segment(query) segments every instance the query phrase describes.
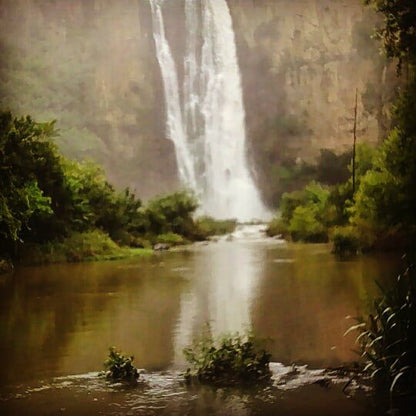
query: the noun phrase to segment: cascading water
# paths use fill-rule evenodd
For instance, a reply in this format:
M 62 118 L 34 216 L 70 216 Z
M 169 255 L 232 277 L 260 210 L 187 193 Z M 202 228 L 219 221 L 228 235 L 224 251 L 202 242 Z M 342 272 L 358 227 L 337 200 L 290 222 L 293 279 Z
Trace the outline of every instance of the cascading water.
M 167 132 L 170 139 L 174 142 L 177 162 L 181 181 L 196 192 L 201 201 L 203 212 L 218 218 L 236 218 L 240 220 L 262 219 L 268 216 L 248 168 L 246 157 L 245 115 L 242 98 L 241 78 L 238 65 L 234 35 L 231 17 L 226 0 L 185 0 L 186 54 L 184 60 L 184 75 L 183 90 L 180 90 L 177 69 L 165 34 L 162 7 L 164 0 L 149 0 L 151 5 L 156 52 L 162 75 L 166 102 L 167 124 Z
M 164 85 L 167 119 L 167 128 L 169 137 L 174 143 L 177 163 L 181 180 L 188 186 L 195 190 L 197 187 L 192 158 L 190 153 L 188 147 L 184 124 L 182 120 L 182 113 L 180 103 L 178 78 L 175 65 L 170 48 L 165 35 L 164 25 L 160 2 L 151 0 L 150 3 L 152 11 L 153 26 L 157 57 L 161 70 Z

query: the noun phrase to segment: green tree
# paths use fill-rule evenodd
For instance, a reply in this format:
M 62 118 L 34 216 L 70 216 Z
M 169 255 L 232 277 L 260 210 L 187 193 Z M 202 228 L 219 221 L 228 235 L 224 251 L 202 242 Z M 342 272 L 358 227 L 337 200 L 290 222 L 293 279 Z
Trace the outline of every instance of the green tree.
M 388 57 L 398 59 L 398 70 L 400 71 L 403 62 L 407 62 L 413 66 L 416 61 L 416 4 L 414 0 L 365 0 L 365 3 L 374 7 L 376 11 L 384 14 L 384 25 L 377 31 L 378 37 L 382 40 L 383 46 Z
M 374 164 L 374 169 L 367 171 L 362 180 L 356 196 L 356 202 L 353 210 L 355 223 L 366 221 L 376 227 L 387 228 L 397 227 L 412 232 L 416 226 L 416 121 L 414 117 L 416 113 L 416 81 L 412 81 L 408 86 L 406 90 L 400 97 L 394 110 L 394 118 L 395 126 L 377 152 Z
M 54 213 L 65 210 L 65 204 L 58 204 L 57 201 L 64 201 L 67 194 L 64 184 L 64 174 L 61 166 L 60 157 L 54 145 L 50 139 L 55 133 L 54 122 L 46 123 L 36 123 L 30 117 L 14 118 L 11 113 L 6 111 L 0 113 L 0 231 L 2 238 L 1 249 L 12 246 L 30 235 L 34 239 L 39 238 L 43 235 L 57 230 L 52 220 Z M 47 221 L 49 226 L 43 229 Z
M 187 191 L 181 191 L 155 199 L 149 202 L 145 212 L 147 220 L 146 231 L 155 235 L 172 232 L 187 237 L 192 238 L 195 230 L 195 225 L 193 219 L 193 215 L 198 206 L 198 202 L 193 194 Z

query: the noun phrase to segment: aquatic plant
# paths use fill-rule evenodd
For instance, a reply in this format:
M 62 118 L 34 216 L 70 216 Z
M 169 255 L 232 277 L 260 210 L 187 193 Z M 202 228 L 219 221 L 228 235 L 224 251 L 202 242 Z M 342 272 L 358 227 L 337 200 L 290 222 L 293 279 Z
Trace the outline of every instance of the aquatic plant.
M 139 376 L 138 370 L 134 366 L 132 363 L 135 357 L 125 355 L 118 351 L 114 346 L 109 349 L 109 355 L 104 364 L 105 369 L 106 367 L 106 378 L 115 381 L 120 381 L 135 382 Z
M 263 343 L 258 340 L 252 335 L 241 336 L 237 334 L 220 337 L 215 341 L 211 335 L 206 335 L 194 341 L 192 345 L 183 351 L 186 359 L 192 367 L 187 369 L 185 379 L 189 382 L 195 379 L 200 382 L 206 384 L 225 385 L 248 384 L 270 381 L 271 374 L 269 366 L 271 356 L 262 346 Z
M 416 393 L 416 275 L 414 265 L 406 267 L 405 272 L 398 276 L 396 283 L 392 289 L 386 290 L 380 287 L 382 291 L 382 297 L 374 301 L 375 314 L 370 314 L 366 320 L 358 319 L 358 323 L 350 328 L 346 333 L 353 331 L 358 331 L 357 341 L 360 345 L 362 357 L 366 360 L 366 366 L 364 370 L 370 372 L 377 388 L 383 390 L 389 390 L 391 399 L 398 393 L 406 395 Z

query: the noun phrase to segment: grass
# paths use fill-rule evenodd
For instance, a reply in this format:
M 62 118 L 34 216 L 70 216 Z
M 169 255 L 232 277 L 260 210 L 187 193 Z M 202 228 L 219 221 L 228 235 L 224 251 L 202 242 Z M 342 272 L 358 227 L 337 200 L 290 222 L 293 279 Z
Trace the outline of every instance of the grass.
M 366 366 L 364 370 L 369 372 L 375 384 L 377 390 L 389 392 L 391 403 L 389 407 L 393 408 L 393 398 L 406 396 L 414 399 L 416 395 L 416 276 L 415 267 L 411 265 L 405 269 L 404 273 L 398 276 L 396 283 L 390 291 L 381 288 L 382 296 L 374 301 L 374 313 L 369 315 L 367 319 L 357 319 L 357 324 L 351 327 L 347 332 L 358 331 L 357 341 L 361 349 L 361 355 L 366 362 Z
M 56 242 L 39 245 L 28 245 L 22 248 L 21 263 L 28 265 L 67 262 L 99 261 L 138 257 L 145 257 L 153 254 L 153 249 L 141 248 L 121 247 L 114 242 L 107 234 L 99 230 L 82 233 L 75 233 L 69 237 L 60 242 Z

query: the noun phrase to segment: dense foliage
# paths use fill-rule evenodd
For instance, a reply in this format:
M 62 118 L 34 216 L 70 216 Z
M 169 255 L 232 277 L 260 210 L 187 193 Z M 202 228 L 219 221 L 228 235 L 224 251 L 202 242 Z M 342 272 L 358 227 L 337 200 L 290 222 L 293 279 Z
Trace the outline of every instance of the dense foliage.
M 15 118 L 8 112 L 1 112 L 0 117 L 0 168 L 2 172 L 1 178 L 0 211 L 0 232 L 2 236 L 0 250 L 0 254 L 17 258 L 24 244 L 39 243 L 61 240 L 75 232 L 84 232 L 99 229 L 109 234 L 117 242 L 119 232 L 130 232 L 143 220 L 139 209 L 142 203 L 126 190 L 118 194 L 106 180 L 104 174 L 100 168 L 89 162 L 80 163 L 67 160 L 60 155 L 51 139 L 55 134 L 54 122 L 48 123 L 37 123 L 29 117 Z
M 383 296 L 374 302 L 374 314 L 368 316 L 367 320 L 359 319 L 357 324 L 351 327 L 347 332 L 358 331 L 357 341 L 361 347 L 361 353 L 367 364 L 365 370 L 369 371 L 377 386 L 383 389 L 387 388 L 393 396 L 396 392 L 411 394 L 416 394 L 416 275 L 414 266 L 409 266 L 398 278 L 396 284 L 391 290 L 383 290 Z
M 8 111 L 0 113 L 0 211 L 0 258 L 10 258 L 31 263 L 51 261 L 77 261 L 94 258 L 112 258 L 127 255 L 119 246 L 139 248 L 161 243 L 168 245 L 181 244 L 189 241 L 206 239 L 210 235 L 226 232 L 236 226 L 234 221 L 221 221 L 205 218 L 195 221 L 193 217 L 198 206 L 195 196 L 187 191 L 180 191 L 151 200 L 145 207 L 128 189 L 118 192 L 108 182 L 102 169 L 94 163 L 86 161 L 81 163 L 64 158 L 58 151 L 52 140 L 56 134 L 55 122 L 37 123 L 29 117 L 16 118 Z
M 313 181 L 308 184 L 302 189 L 283 194 L 280 203 L 280 214 L 269 225 L 267 232 L 270 236 L 280 235 L 285 238 L 289 238 L 294 241 L 315 242 L 324 242 L 329 240 L 333 227 L 348 225 L 353 198 L 352 192 L 351 167 L 350 159 L 345 159 L 345 169 L 349 174 L 350 178 L 343 183 L 336 182 L 331 186 Z M 373 148 L 366 144 L 359 144 L 356 150 L 356 184 L 360 183 L 361 179 L 371 167 L 375 152 Z
M 267 182 L 262 186 L 267 202 L 272 206 L 277 206 L 280 199 L 283 193 L 299 189 L 306 185 L 312 181 L 316 181 L 328 185 L 334 185 L 345 182 L 349 177 L 348 166 L 351 156 L 351 151 L 349 151 L 338 154 L 331 150 L 327 149 L 321 149 L 320 154 L 313 163 L 299 159 L 286 150 L 284 144 L 279 148 L 279 156 L 271 151 L 271 147 L 266 144 L 262 150 L 261 158 L 264 170 L 268 172 Z
M 355 204 L 352 213 L 352 221 L 357 224 L 366 223 L 375 228 L 387 229 L 393 227 L 406 230 L 414 233 L 416 225 L 416 122 L 414 115 L 416 111 L 416 82 L 412 81 L 401 95 L 394 110 L 394 116 L 395 126 L 387 139 L 383 142 L 378 151 L 373 166 L 362 179 L 360 186 L 355 197 Z
M 16 119 L 8 112 L 2 112 L 0 116 L 0 169 L 2 173 L 0 177 L 0 217 L 1 251 L 11 249 L 14 243 L 24 240 L 29 233 L 34 240 L 43 240 L 42 232 L 49 234 L 66 232 L 60 220 L 67 220 L 69 216 L 67 202 L 70 198 L 70 194 L 65 185 L 65 178 L 60 158 L 55 147 L 49 139 L 54 131 L 54 123 L 36 123 L 29 117 Z M 59 214 L 52 218 L 54 213 Z
M 186 379 L 190 381 L 195 378 L 202 383 L 220 385 L 230 385 L 265 382 L 269 381 L 271 376 L 269 365 L 271 355 L 265 351 L 259 342 L 254 336 L 250 335 L 244 337 L 238 335 L 232 336 L 228 336 L 215 340 L 209 335 L 196 340 L 191 347 L 185 349 L 184 352 L 187 361 L 193 366 L 186 371 Z
M 384 17 L 384 25 L 379 29 L 377 33 L 382 42 L 388 57 L 398 59 L 398 69 L 400 69 L 403 62 L 412 64 L 416 63 L 416 9 L 414 0 L 365 0 L 365 3 L 373 6 L 377 12 L 380 12 Z
M 409 247 L 416 236 L 416 121 L 416 81 L 414 77 L 400 95 L 393 110 L 393 128 L 387 138 L 376 150 L 365 144 L 357 145 L 356 162 L 356 190 L 353 195 L 351 178 L 345 182 L 326 189 L 326 193 L 317 194 L 311 199 L 311 183 L 303 189 L 282 195 L 280 204 L 281 216 L 270 224 L 269 233 L 290 236 L 293 240 L 312 241 L 322 241 L 326 239 L 314 236 L 333 236 L 336 252 L 342 251 L 344 247 L 350 251 L 360 248 L 365 250 L 375 248 L 384 249 Z M 314 184 L 315 190 L 321 185 Z M 352 174 L 352 165 L 349 173 Z

